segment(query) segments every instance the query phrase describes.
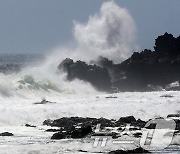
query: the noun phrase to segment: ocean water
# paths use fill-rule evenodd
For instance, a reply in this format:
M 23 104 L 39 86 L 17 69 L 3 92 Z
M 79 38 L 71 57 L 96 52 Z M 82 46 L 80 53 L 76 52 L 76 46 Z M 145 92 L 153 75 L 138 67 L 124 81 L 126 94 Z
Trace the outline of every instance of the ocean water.
M 108 142 L 106 147 L 101 147 L 93 148 L 93 139 L 77 139 L 79 140 L 68 139 L 56 141 L 50 139 L 53 133 L 44 131 L 49 127 L 41 125 L 45 119 L 55 119 L 65 117 L 79 116 L 84 117 L 94 117 L 98 118 L 103 117 L 111 119 L 118 119 L 123 116 L 133 115 L 137 119 L 147 120 L 151 118 L 160 117 L 165 117 L 169 114 L 180 113 L 180 92 L 176 91 L 146 92 L 122 92 L 111 94 L 96 91 L 89 83 L 77 80 L 70 82 L 66 81 L 65 74 L 59 73 L 57 69 L 58 63 L 50 63 L 46 58 L 40 62 L 29 59 L 29 64 L 23 66 L 21 72 L 9 74 L 8 75 L 0 74 L 0 132 L 10 132 L 15 135 L 12 137 L 0 137 L 0 154 L 18 153 L 39 154 L 83 153 L 78 150 L 89 151 L 86 153 L 91 153 L 106 152 L 112 150 L 127 148 L 135 148 L 137 145 L 113 145 L 111 141 Z M 42 104 L 35 104 L 43 99 L 56 103 Z M 180 144 L 180 139 L 178 135 L 173 141 L 176 145 L 177 149 Z M 25 127 L 25 124 L 30 124 L 38 126 L 34 128 L 29 127 Z M 160 97 L 167 94 L 174 97 Z M 117 96 L 113 98 L 107 99 L 107 96 Z M 6 63 L 12 63 L 12 61 L 6 61 Z M 18 62 L 21 58 L 16 61 Z

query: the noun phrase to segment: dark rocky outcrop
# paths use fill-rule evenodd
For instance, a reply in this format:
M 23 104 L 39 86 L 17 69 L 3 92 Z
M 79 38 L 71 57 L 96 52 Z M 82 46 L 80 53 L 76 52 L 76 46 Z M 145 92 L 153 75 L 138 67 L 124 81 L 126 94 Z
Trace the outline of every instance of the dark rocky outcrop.
M 82 138 L 86 136 L 92 132 L 92 128 L 91 125 L 86 125 L 88 126 L 84 126 L 79 129 L 74 130 L 71 135 L 71 138 Z
M 122 150 L 118 150 L 109 152 L 108 154 L 125 154 L 138 153 L 152 153 L 150 152 L 149 151 L 142 148 L 137 148 L 133 150 L 126 150 L 128 151 Z
M 145 91 L 164 90 L 162 89 L 169 90 L 180 90 L 180 84 L 179 86 L 180 78 L 180 36 L 176 38 L 171 34 L 166 33 L 163 35 L 158 37 L 155 41 L 154 51 L 146 49 L 141 52 L 134 52 L 131 57 L 119 64 L 115 64 L 111 61 L 101 56 L 95 61 L 91 61 L 91 65 L 88 65 L 84 62 L 80 61 L 74 62 L 70 59 L 66 59 L 59 65 L 58 70 L 67 72 L 67 79 L 72 80 L 76 78 L 82 80 L 86 81 L 90 83 L 95 87 L 100 90 L 109 91 Z
M 65 139 L 66 137 L 66 133 L 60 132 L 54 134 L 53 135 L 51 138 L 52 139 Z
M 91 125 L 84 125 L 86 126 L 81 126 L 81 128 L 69 127 L 68 129 L 68 127 L 60 129 L 59 131 L 58 129 L 58 132 L 54 134 L 53 135 L 51 138 L 52 139 L 61 139 L 70 138 L 74 138 L 74 139 L 86 137 L 88 134 L 92 133 L 92 129 Z M 47 131 L 50 132 L 52 131 Z
M 47 129 L 46 132 L 58 132 L 62 131 L 62 129 Z
M 96 65 L 89 65 L 84 62 L 80 61 L 75 62 L 71 59 L 68 58 L 63 61 L 62 62 L 58 67 L 59 70 L 67 73 L 67 79 L 71 81 L 72 80 L 76 78 L 81 80 L 86 81 L 90 83 L 99 90 L 102 91 L 109 91 L 109 90 L 111 86 L 111 80 L 107 69 L 105 68 L 100 67 Z
M 118 134 L 114 132 L 110 132 L 109 130 L 106 130 L 106 128 L 116 128 L 118 132 L 119 131 L 123 131 L 123 130 L 126 125 L 126 124 L 130 124 L 133 127 L 129 129 L 131 130 L 129 131 L 134 130 L 132 131 L 139 130 L 147 123 L 139 119 L 137 120 L 132 116 L 126 116 L 128 117 L 123 117 L 116 121 L 116 120 L 111 119 L 111 120 L 104 118 L 92 118 L 86 117 L 88 118 L 76 117 L 64 117 L 59 119 L 53 120 L 45 120 L 42 125 L 46 125 L 54 127 L 59 127 L 59 129 L 49 129 L 45 131 L 50 132 L 57 132 L 52 137 L 52 139 L 56 139 L 75 138 L 81 138 L 85 137 L 89 135 L 94 136 L 98 135 L 99 136 L 110 136 L 113 138 L 117 138 L 118 136 Z M 95 129 L 97 126 L 97 124 L 100 124 L 100 129 L 104 131 L 96 132 L 95 134 Z M 141 135 L 139 134 L 133 134 L 137 137 Z
M 132 116 L 128 116 L 126 117 L 122 117 L 116 122 L 119 123 L 130 123 L 131 124 L 136 122 L 136 119 Z
M 54 127 L 61 127 L 65 128 L 69 127 L 67 128 L 78 126 L 82 126 L 91 125 L 96 126 L 97 124 L 101 124 L 101 127 L 112 126 L 113 126 L 115 122 L 113 121 L 115 120 L 111 120 L 104 118 L 92 118 L 86 117 L 88 118 L 78 117 L 65 117 L 58 119 L 54 120 L 50 120 L 50 119 L 44 121 L 43 124 L 44 125 L 46 125 Z
M 2 132 L 4 133 L 0 133 L 0 136 L 13 136 L 13 134 L 8 132 Z
M 141 128 L 143 128 L 145 125 L 146 123 L 147 122 L 140 119 L 138 119 L 135 124 L 137 124 L 135 125 Z
M 53 104 L 57 102 L 54 102 L 48 101 L 44 99 L 42 101 L 34 103 L 35 104 Z
M 29 124 L 25 124 L 26 127 L 34 127 L 35 128 L 37 126 Z
M 112 140 L 117 139 L 120 137 L 124 136 L 128 136 L 132 138 L 132 140 L 136 139 L 138 140 L 142 137 L 143 133 L 144 130 L 155 129 L 156 127 L 156 123 L 154 123 L 147 125 L 148 124 L 146 121 L 142 121 L 141 119 L 136 120 L 135 117 L 131 116 L 126 116 L 128 117 L 122 117 L 118 120 L 115 120 L 111 119 L 111 120 L 104 118 L 92 118 L 86 117 L 88 118 L 78 117 L 64 117 L 59 119 L 53 120 L 45 120 L 43 124 L 45 125 L 59 127 L 55 129 L 49 129 L 45 131 L 48 132 L 56 132 L 52 135 L 51 139 L 56 140 L 67 139 L 71 138 L 72 139 L 87 138 L 106 137 L 111 139 Z M 174 135 L 178 134 L 180 130 L 180 121 L 179 119 L 180 115 L 178 114 L 172 114 L 167 116 L 170 118 L 173 118 L 176 123 L 176 127 L 174 130 Z M 112 153 L 141 153 L 145 153 L 149 152 L 140 148 L 136 148 L 138 149 L 124 151 L 120 150 L 109 152 Z M 166 126 L 156 128 L 159 129 L 163 129 L 167 128 L 169 131 L 169 127 L 168 125 Z M 155 119 L 165 119 L 161 117 L 157 118 Z
M 159 96 L 161 97 L 170 98 L 174 97 L 174 96 L 166 94 L 164 95 Z

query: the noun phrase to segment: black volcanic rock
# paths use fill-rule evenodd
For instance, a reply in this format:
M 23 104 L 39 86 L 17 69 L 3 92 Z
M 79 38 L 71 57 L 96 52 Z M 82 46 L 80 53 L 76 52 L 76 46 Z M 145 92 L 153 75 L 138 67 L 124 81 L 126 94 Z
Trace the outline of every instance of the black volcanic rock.
M 49 119 L 44 121 L 43 124 L 44 125 L 50 126 L 53 127 L 59 127 L 68 128 L 76 126 L 80 126 L 84 127 L 88 125 L 91 125 L 96 126 L 97 124 L 101 124 L 102 127 L 111 126 L 115 125 L 114 124 L 113 120 L 111 120 L 104 118 L 90 118 L 86 117 L 88 118 L 78 117 L 64 117 L 59 119 L 53 120 L 49 120 Z
M 164 35 L 160 36 L 158 36 L 158 37 L 155 41 L 155 48 L 154 46 L 155 51 L 158 55 L 158 56 L 162 57 L 166 57 L 168 56 L 172 57 L 173 56 L 180 55 L 180 41 L 179 37 L 177 38 L 175 38 L 172 34 L 168 34 L 167 31 Z
M 163 35 L 158 37 L 155 41 L 154 51 L 146 49 L 141 52 L 134 52 L 131 57 L 124 61 L 118 64 L 115 64 L 111 61 L 101 55 L 96 61 L 91 61 L 91 65 L 86 64 L 85 62 L 79 61 L 75 62 L 71 59 L 66 59 L 59 65 L 58 69 L 67 73 L 67 79 L 71 81 L 76 78 L 82 80 L 86 81 L 90 83 L 99 90 L 106 91 L 112 91 L 112 88 L 118 91 L 145 91 L 164 90 L 162 89 L 169 90 L 180 90 L 180 86 L 168 87 L 172 83 L 176 82 L 176 83 L 180 82 L 180 36 L 176 38 L 171 34 L 166 33 Z
M 122 117 L 116 122 L 119 123 L 127 123 L 131 124 L 136 122 L 136 119 L 132 116 L 128 116 L 126 117 Z
M 13 134 L 8 132 L 2 132 L 4 133 L 0 133 L 0 136 L 13 136 Z
M 86 117 L 88 118 L 78 117 L 64 117 L 60 119 L 52 120 L 47 120 L 42 124 L 46 124 L 50 126 L 57 126 L 60 128 L 56 129 L 51 128 L 45 131 L 50 132 L 55 132 L 51 138 L 52 139 L 66 139 L 71 138 L 75 139 L 79 138 L 83 138 L 87 137 L 88 138 L 98 136 L 108 136 L 113 138 L 111 139 L 115 139 L 123 135 L 130 135 L 126 132 L 126 128 L 127 124 L 130 124 L 129 132 L 136 138 L 140 138 L 142 135 L 142 131 L 145 129 L 155 129 L 157 123 L 153 124 L 155 123 L 149 124 L 147 127 L 147 122 L 143 121 L 140 119 L 136 120 L 133 116 L 128 116 L 126 117 L 122 117 L 118 120 L 117 121 L 112 119 L 100 118 L 94 118 Z M 174 117 L 177 119 L 174 119 L 176 123 L 176 132 L 179 132 L 180 128 L 180 124 L 179 115 L 177 114 L 170 114 L 172 115 L 168 115 L 168 117 Z M 160 116 L 158 119 L 162 119 Z M 165 128 L 163 125 L 163 129 Z M 96 124 L 101 124 L 99 125 Z M 162 128 L 157 128 L 160 129 Z
M 26 127 L 34 127 L 35 128 L 37 126 L 29 124 L 25 124 Z
M 88 118 L 78 117 L 64 117 L 59 119 L 53 120 L 45 120 L 43 123 L 44 125 L 59 127 L 59 129 L 49 129 L 45 131 L 50 132 L 55 132 L 51 138 L 52 139 L 56 139 L 75 138 L 81 138 L 93 136 L 111 136 L 112 138 L 116 138 L 119 136 L 118 133 L 112 132 L 109 131 L 112 130 L 108 128 L 114 128 L 121 132 L 126 124 L 126 123 L 130 123 L 134 125 L 133 129 L 136 130 L 140 130 L 139 124 L 140 126 L 142 125 L 142 121 L 140 120 L 136 121 L 136 119 L 132 116 L 127 116 L 129 117 L 125 117 L 119 118 L 121 119 L 117 121 L 113 119 L 99 118 L 92 118 L 86 117 Z M 96 129 L 98 124 L 100 125 L 100 130 L 99 132 L 95 132 Z M 139 134 L 135 134 L 136 136 Z M 119 127 L 118 129 L 116 128 Z
M 111 68 L 114 64 L 112 63 L 114 62 L 102 56 L 99 56 L 96 62 L 95 60 L 94 63 L 98 66 L 102 67 L 103 68 Z
M 76 128 L 75 130 L 75 128 L 71 131 L 67 131 L 67 129 L 63 130 L 60 130 L 59 132 L 52 134 L 54 135 L 50 138 L 52 139 L 56 139 L 56 140 L 68 138 L 72 138 L 76 139 L 79 138 L 83 138 L 87 136 L 88 134 L 92 133 L 92 129 L 91 125 L 85 125 L 87 126 L 82 126 L 82 127 L 78 129 Z
M 71 138 L 82 138 L 86 136 L 92 132 L 92 130 L 91 125 L 86 125 L 88 126 L 81 127 L 81 129 L 74 130 L 71 135 Z
M 118 150 L 109 152 L 108 154 L 125 154 L 138 153 L 152 153 L 142 148 L 137 148 L 133 150 L 126 150 L 128 151 L 122 150 Z
M 70 59 L 68 58 L 61 62 L 61 63 L 58 67 L 59 70 L 61 71 L 61 70 L 67 73 L 67 79 L 71 81 L 72 80 L 76 78 L 81 80 L 86 81 L 90 83 L 99 90 L 104 91 L 109 91 L 111 87 L 111 80 L 107 69 L 105 68 L 100 67 L 96 65 L 89 65 L 84 62 L 80 61 L 74 62 Z
M 53 139 L 57 139 L 55 140 L 60 139 L 65 139 L 66 138 L 66 134 L 62 132 L 60 132 L 53 134 L 54 135 L 50 138 Z
M 140 53 L 136 52 L 128 59 L 123 62 L 119 64 L 114 64 L 112 68 L 110 69 L 115 69 L 117 71 L 112 71 L 115 78 L 113 83 L 112 84 L 117 87 L 120 91 L 151 91 L 164 89 L 169 90 L 179 90 L 180 88 L 178 87 L 166 88 L 168 84 L 172 83 L 173 82 L 179 82 L 180 80 L 180 40 L 178 36 L 178 38 L 174 38 L 171 34 L 165 33 L 164 35 L 160 36 L 156 39 L 155 47 L 155 51 L 153 51 L 146 49 Z M 118 76 L 119 72 L 125 76 L 123 77 Z M 161 88 L 152 88 L 154 87 L 163 87 Z M 152 86 L 147 86 L 150 85 Z
M 95 119 L 92 121 L 92 125 L 102 124 L 101 125 L 101 127 L 105 127 L 112 126 L 110 127 L 114 126 L 113 120 L 111 120 L 104 118 L 98 118 L 100 119 Z
M 63 127 L 71 127 L 75 125 L 76 123 L 72 120 L 69 118 L 63 117 L 63 118 L 55 120 L 51 123 L 49 124 L 50 126 Z
M 73 60 L 69 58 L 66 58 L 66 59 L 62 61 L 58 67 L 58 69 L 66 72 L 69 74 L 70 72 L 69 73 L 70 69 L 69 71 L 71 65 L 74 64 Z
M 138 119 L 135 123 L 135 125 L 141 128 L 143 128 L 147 122 L 140 119 Z

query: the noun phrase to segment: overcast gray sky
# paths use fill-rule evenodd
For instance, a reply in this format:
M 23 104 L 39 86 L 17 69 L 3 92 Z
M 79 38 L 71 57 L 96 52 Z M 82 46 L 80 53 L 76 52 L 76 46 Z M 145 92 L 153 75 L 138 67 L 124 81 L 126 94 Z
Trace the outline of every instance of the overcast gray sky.
M 89 15 L 92 15 L 98 11 L 101 5 L 105 1 L 101 0 L 0 0 L 0 53 L 42 53 L 47 51 L 55 47 L 70 41 L 73 39 L 72 29 L 73 25 L 73 20 L 81 22 L 87 22 Z M 137 28 L 137 43 L 140 45 L 141 49 L 148 48 L 153 48 L 154 40 L 157 36 L 167 32 L 171 33 L 176 36 L 180 35 L 180 0 L 116 0 L 117 4 L 128 9 L 136 24 Z

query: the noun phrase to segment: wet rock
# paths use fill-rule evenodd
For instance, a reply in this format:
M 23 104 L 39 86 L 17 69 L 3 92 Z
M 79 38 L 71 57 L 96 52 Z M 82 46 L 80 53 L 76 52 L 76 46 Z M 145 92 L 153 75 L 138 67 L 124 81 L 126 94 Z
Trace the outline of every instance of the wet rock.
M 72 138 L 82 138 L 86 136 L 92 132 L 92 129 L 90 125 L 86 125 L 88 126 L 83 127 L 80 129 L 78 129 L 72 132 L 71 137 Z
M 53 120 L 46 120 L 42 123 L 45 125 L 60 127 L 60 129 L 50 129 L 45 131 L 55 132 L 59 130 L 60 135 L 62 135 L 60 132 L 64 132 L 63 133 L 63 136 L 65 132 L 66 138 L 80 138 L 85 137 L 90 134 L 93 136 L 98 136 L 96 135 L 103 136 L 110 136 L 113 138 L 117 138 L 119 134 L 112 132 L 112 128 L 118 127 L 120 127 L 116 130 L 122 132 L 126 124 L 131 124 L 132 128 L 131 126 L 130 131 L 139 130 L 144 126 L 146 122 L 139 119 L 136 122 L 136 119 L 132 116 L 128 116 L 126 117 L 121 117 L 118 121 L 111 119 L 111 120 L 104 118 L 93 118 L 85 117 L 87 118 L 79 117 L 64 117 L 59 119 Z M 100 125 L 100 132 L 94 132 L 98 124 Z M 55 136 L 59 134 L 57 133 L 56 133 Z
M 110 68 L 114 65 L 112 60 L 107 59 L 106 57 L 100 56 L 99 56 L 97 60 L 93 62 L 90 62 L 95 64 L 96 64 L 96 65 L 101 67 L 104 68 Z
M 178 38 L 175 38 L 172 34 L 168 34 L 167 31 L 164 35 L 158 36 L 158 37 L 155 41 L 155 46 L 154 48 L 157 54 L 162 57 L 166 57 L 167 55 L 171 57 L 176 56 L 174 55 L 178 55 L 180 54 L 180 50 L 178 49 L 180 49 L 179 44 L 180 43 Z
M 48 119 L 44 121 L 43 124 L 43 125 L 52 126 L 53 126 L 53 121 L 54 120 Z
M 57 103 L 55 102 L 48 101 L 44 99 L 40 102 L 33 103 L 36 104 L 48 104 Z
M 46 121 L 42 124 L 51 125 L 49 126 L 63 127 L 71 127 L 75 125 L 76 123 L 72 120 L 71 119 L 71 118 L 64 117 L 53 121 Z
M 66 127 L 81 126 L 91 125 L 96 126 L 97 124 L 101 124 L 102 127 L 108 126 L 112 126 L 114 123 L 114 121 L 112 120 L 107 119 L 103 118 L 95 119 L 97 118 L 90 118 L 86 117 L 88 118 L 78 117 L 74 117 L 66 118 L 68 117 L 64 117 L 59 119 L 53 120 L 49 120 L 49 119 L 44 121 L 43 124 L 44 125 L 60 127 Z
M 107 69 L 105 68 L 100 67 L 96 65 L 89 65 L 82 61 L 79 61 L 75 62 L 72 60 L 68 58 L 61 62 L 61 63 L 58 67 L 59 70 L 67 73 L 67 79 L 71 81 L 71 80 L 78 79 L 86 81 L 90 83 L 96 88 L 101 91 L 109 91 L 111 88 L 111 80 Z
M 74 122 L 78 124 L 85 123 L 90 123 L 95 120 L 96 120 L 96 118 L 92 118 L 86 117 L 87 118 L 79 117 L 71 117 L 70 119 Z
M 137 148 L 133 150 L 126 150 L 128 151 L 122 150 L 118 150 L 109 152 L 108 154 L 125 154 L 138 153 L 152 153 L 142 148 Z
M 98 119 L 94 119 L 92 123 L 92 125 L 93 125 L 97 126 L 95 125 L 100 124 L 102 128 L 105 127 L 111 127 L 115 125 L 114 120 L 110 120 L 105 118 L 100 118 Z
M 136 119 L 132 116 L 128 116 L 126 117 L 122 117 L 116 122 L 119 123 L 130 123 L 131 124 L 136 122 Z
M 61 129 L 48 129 L 44 131 L 48 132 L 58 132 L 63 130 Z
M 66 72 L 69 74 L 70 72 L 70 66 L 75 62 L 71 59 L 70 58 L 66 58 L 66 59 L 62 61 L 58 67 L 59 70 Z
M 169 118 L 180 118 L 180 114 L 170 114 L 166 117 Z
M 4 133 L 0 133 L 0 136 L 13 136 L 13 134 L 8 132 L 2 132 Z
M 104 98 L 117 98 L 119 97 L 113 96 L 107 96 Z
M 138 119 L 135 124 L 137 126 L 141 128 L 143 128 L 147 122 L 140 119 Z
M 176 38 L 171 34 L 166 33 L 158 37 L 155 41 L 154 51 L 146 49 L 141 52 L 134 52 L 131 57 L 124 61 L 118 64 L 114 64 L 111 60 L 101 56 L 95 61 L 91 61 L 91 65 L 86 64 L 85 62 L 79 61 L 75 62 L 71 59 L 68 58 L 61 62 L 61 63 L 58 67 L 59 71 L 63 71 L 67 73 L 67 80 L 72 81 L 70 80 L 78 79 L 86 81 L 90 83 L 99 90 L 111 92 L 128 91 L 151 91 L 174 90 L 180 90 L 179 81 L 180 83 L 180 36 Z
M 66 137 L 66 133 L 60 132 L 54 134 L 53 135 L 51 138 L 52 139 L 65 139 Z
M 161 97 L 170 98 L 174 97 L 174 96 L 167 94 L 159 96 Z
M 85 137 L 89 134 L 92 133 L 92 129 L 90 125 L 86 125 L 88 126 L 84 126 L 78 129 L 75 128 L 75 126 L 72 130 L 70 127 L 67 131 L 67 129 L 62 129 L 58 132 L 54 134 L 53 135 L 51 138 L 52 139 L 59 139 L 72 138 L 76 139 L 77 138 L 81 138 Z
M 36 127 L 36 126 L 28 124 L 25 124 L 26 127 Z
M 80 152 L 84 153 L 88 153 L 88 151 L 82 150 L 77 150 Z

